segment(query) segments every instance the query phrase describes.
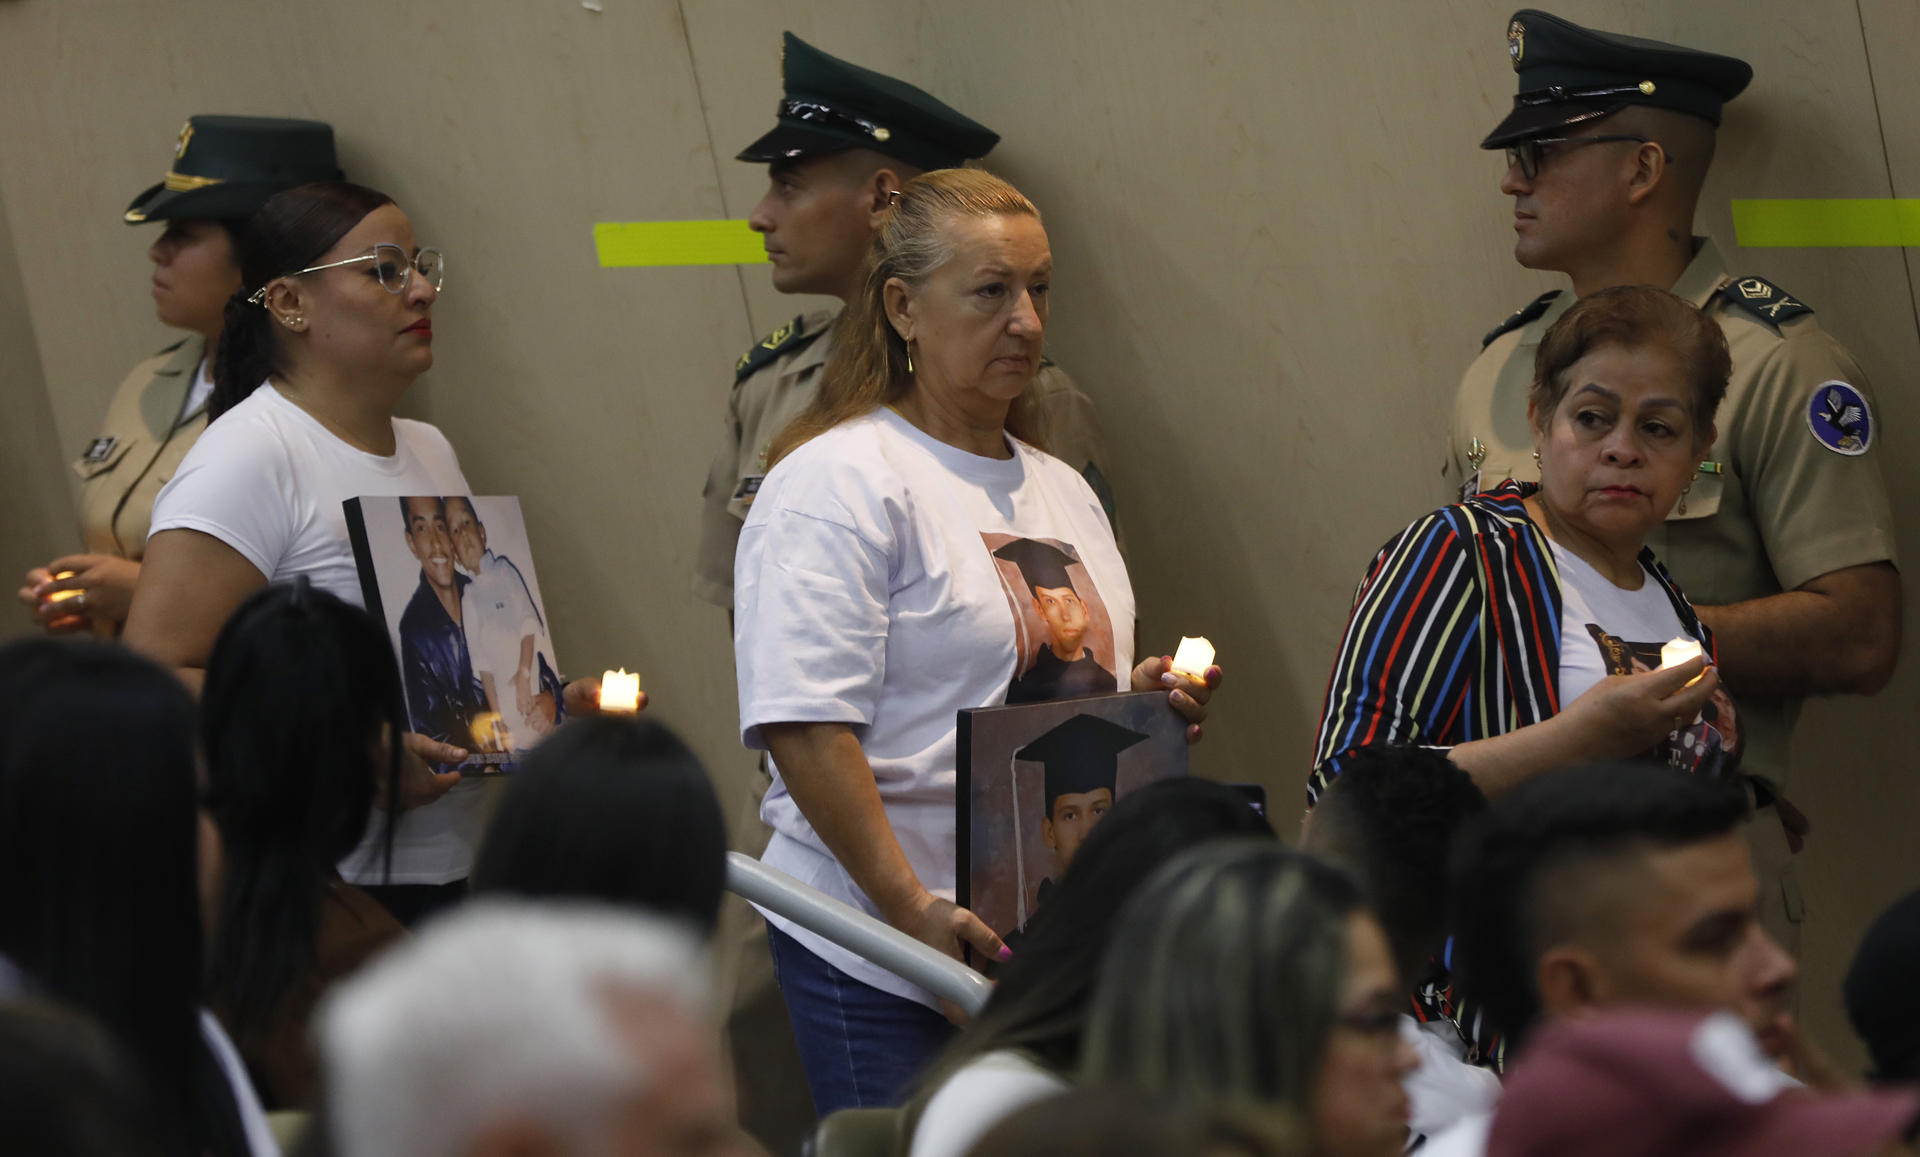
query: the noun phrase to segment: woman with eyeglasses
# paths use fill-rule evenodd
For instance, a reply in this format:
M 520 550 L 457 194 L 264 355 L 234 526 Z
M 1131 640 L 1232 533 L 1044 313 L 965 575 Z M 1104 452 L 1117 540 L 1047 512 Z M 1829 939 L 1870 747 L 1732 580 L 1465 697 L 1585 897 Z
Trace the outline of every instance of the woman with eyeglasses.
M 124 636 L 128 645 L 176 669 L 197 689 L 220 628 L 250 595 L 265 585 L 299 577 L 357 607 L 364 604 L 342 504 L 351 497 L 465 494 L 469 489 L 453 449 L 434 426 L 393 416 L 408 387 L 433 363 L 431 314 L 443 277 L 439 253 L 418 247 L 409 218 L 386 195 L 361 186 L 332 181 L 301 186 L 270 199 L 242 230 L 242 282 L 225 306 L 225 334 L 215 366 L 212 424 L 156 500 L 147 556 Z M 410 733 L 401 804 L 415 807 L 395 827 L 390 880 L 370 836 L 341 866 L 347 881 L 367 888 L 405 922 L 457 897 L 471 866 L 485 796 L 477 782 L 461 785 L 459 772 L 433 773 L 427 763 L 458 763 L 465 749 Z
M 339 177 L 330 125 L 312 121 L 233 116 L 193 116 L 183 128 L 166 178 L 141 193 L 122 215 L 126 225 L 160 224 L 164 227 L 147 252 L 154 267 L 150 288 L 159 322 L 187 334 L 135 367 L 112 397 L 96 436 L 88 440 L 72 466 L 79 480 L 80 531 L 84 549 L 30 570 L 16 595 L 43 628 L 56 635 L 89 629 L 112 634 L 124 624 L 144 553 L 153 502 L 207 424 L 213 365 L 221 341 L 225 303 L 241 280 L 237 237 L 245 219 L 274 194 L 298 183 Z
M 1306 1133 L 1314 1157 L 1392 1157 L 1405 1150 L 1409 1106 L 1401 1081 L 1419 1062 L 1399 1031 L 1403 989 L 1383 930 L 1349 876 L 1311 857 L 1261 841 L 1235 840 L 1194 848 L 1162 867 L 1128 899 L 1102 960 L 1084 1032 L 1078 1079 L 1086 1085 L 1116 1084 Z

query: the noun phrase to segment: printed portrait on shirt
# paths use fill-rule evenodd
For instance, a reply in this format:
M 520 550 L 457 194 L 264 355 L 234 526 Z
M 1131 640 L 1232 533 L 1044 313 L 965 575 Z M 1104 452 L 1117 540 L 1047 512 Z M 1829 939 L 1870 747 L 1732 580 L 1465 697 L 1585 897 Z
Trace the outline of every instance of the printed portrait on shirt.
M 1113 628 L 1106 604 L 1074 545 L 1060 540 L 986 534 L 982 536 L 995 560 L 1015 623 L 1017 660 L 1007 694 L 1007 703 L 1030 703 L 1111 693 L 1118 689 Z
M 1674 732 L 1647 754 L 1681 770 L 1718 777 L 1736 770 L 1741 749 L 1737 713 L 1733 700 L 1723 688 L 1717 688 L 1698 716 L 1686 728 Z M 1660 668 L 1663 642 L 1630 642 L 1610 634 L 1596 623 L 1586 623 L 1587 632 L 1597 646 L 1608 676 L 1649 672 Z

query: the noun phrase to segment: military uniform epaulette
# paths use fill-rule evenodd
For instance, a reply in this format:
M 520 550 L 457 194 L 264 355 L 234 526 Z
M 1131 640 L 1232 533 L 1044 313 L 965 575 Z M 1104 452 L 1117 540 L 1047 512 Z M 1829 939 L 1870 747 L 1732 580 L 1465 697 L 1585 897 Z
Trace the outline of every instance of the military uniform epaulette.
M 1526 306 L 1518 310 L 1484 336 L 1482 344 L 1483 349 L 1504 334 L 1525 325 L 1541 316 L 1562 291 L 1557 289 L 1542 294 Z
M 786 354 L 803 348 L 827 332 L 824 328 L 809 334 L 804 332 L 805 315 L 803 314 L 775 330 L 742 355 L 736 364 L 736 384 L 740 383 L 769 363 Z
M 1730 305 L 1735 306 L 1776 328 L 1782 323 L 1814 312 L 1811 308 L 1797 301 L 1780 288 L 1758 277 L 1747 277 L 1734 280 L 1716 294 Z

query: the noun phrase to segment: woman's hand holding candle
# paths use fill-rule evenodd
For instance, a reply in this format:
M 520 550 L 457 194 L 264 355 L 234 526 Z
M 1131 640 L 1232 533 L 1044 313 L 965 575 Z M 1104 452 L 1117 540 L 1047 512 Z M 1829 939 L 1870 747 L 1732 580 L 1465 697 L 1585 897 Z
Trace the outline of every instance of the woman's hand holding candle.
M 1187 738 L 1190 744 L 1201 738 L 1201 725 L 1206 718 L 1211 694 L 1222 684 L 1223 670 L 1212 662 L 1211 646 L 1203 639 L 1182 641 L 1187 644 L 1198 642 L 1206 647 L 1207 664 L 1198 670 L 1179 669 L 1173 656 L 1160 656 L 1143 661 L 1132 671 L 1131 688 L 1135 691 L 1168 688 L 1170 705 L 1188 721 Z M 1199 657 L 1190 647 L 1183 647 L 1183 653 L 1191 660 Z

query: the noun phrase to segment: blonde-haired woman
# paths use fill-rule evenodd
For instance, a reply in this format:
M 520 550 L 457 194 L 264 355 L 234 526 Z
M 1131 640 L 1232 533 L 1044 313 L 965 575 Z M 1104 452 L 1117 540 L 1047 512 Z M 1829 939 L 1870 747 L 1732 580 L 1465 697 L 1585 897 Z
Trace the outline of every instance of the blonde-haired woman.
M 1007 955 L 995 932 L 952 901 L 955 873 L 955 711 L 1002 703 L 1018 683 L 1030 698 L 1078 694 L 1104 674 L 1103 692 L 1164 687 L 1195 738 L 1219 670 L 1203 681 L 1174 676 L 1164 655 L 1133 666 L 1134 604 L 1129 580 L 1100 501 L 1076 471 L 1047 455 L 1026 395 L 1041 361 L 1052 259 L 1038 210 L 1012 186 L 982 170 L 938 170 L 905 183 L 875 240 L 861 293 L 844 313 L 819 397 L 774 444 L 774 461 L 745 524 L 736 563 L 736 650 L 744 742 L 771 753 L 775 779 L 762 812 L 774 833 L 763 861 L 949 953 L 967 944 L 991 958 Z M 952 1031 L 933 996 L 769 914 L 774 957 L 818 1111 L 893 1104 Z

